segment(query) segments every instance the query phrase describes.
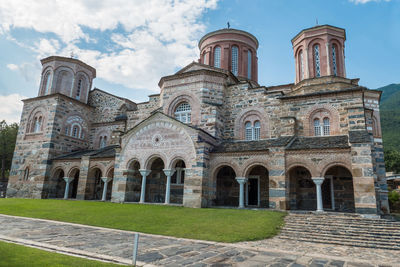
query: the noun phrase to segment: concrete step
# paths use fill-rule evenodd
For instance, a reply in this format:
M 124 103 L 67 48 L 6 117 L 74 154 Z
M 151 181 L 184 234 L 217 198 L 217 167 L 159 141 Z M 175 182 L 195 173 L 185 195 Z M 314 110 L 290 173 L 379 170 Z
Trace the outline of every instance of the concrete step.
M 335 228 L 333 229 L 330 227 L 305 228 L 300 226 L 290 226 L 286 225 L 283 230 L 286 230 L 294 232 L 323 232 L 339 234 L 363 235 L 372 236 L 383 237 L 394 238 L 398 238 L 400 241 L 400 231 L 395 232 L 383 231 L 378 231 L 370 229 L 364 230 L 365 229 L 360 230 L 360 229 L 349 228 L 345 229 Z

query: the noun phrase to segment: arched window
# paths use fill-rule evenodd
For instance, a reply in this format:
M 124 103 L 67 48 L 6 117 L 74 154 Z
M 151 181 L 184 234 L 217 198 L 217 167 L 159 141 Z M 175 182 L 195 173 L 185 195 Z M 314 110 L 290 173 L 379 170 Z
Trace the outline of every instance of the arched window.
M 47 73 L 45 77 L 45 81 L 44 86 L 45 86 L 44 95 L 47 95 L 49 92 L 50 87 L 51 83 L 51 73 L 50 71 L 48 72 Z
M 247 121 L 245 124 L 245 139 L 248 141 L 260 140 L 260 130 L 261 126 L 260 121 L 255 121 L 253 125 L 250 121 Z
M 216 48 L 215 46 L 214 53 L 214 67 L 220 68 L 221 52 L 221 47 L 217 46 Z
M 332 47 L 332 57 L 333 73 L 336 77 L 337 75 L 337 48 L 335 44 L 333 44 Z
M 23 178 L 26 182 L 29 178 L 29 167 L 26 167 L 24 171 L 24 175 Z
M 238 48 L 237 46 L 233 46 L 232 49 L 232 53 L 231 68 L 232 72 L 234 75 L 238 75 Z
M 252 127 L 251 122 L 246 122 L 245 125 L 245 139 L 248 140 L 252 140 Z
M 79 128 L 76 124 L 74 127 L 73 125 L 72 132 L 71 136 L 77 138 L 79 137 Z
M 317 43 L 314 47 L 314 59 L 315 73 L 315 77 L 319 77 L 321 76 L 320 67 L 320 49 L 318 44 Z
M 190 123 L 191 121 L 191 106 L 186 102 L 182 103 L 176 108 L 176 109 L 174 114 L 176 119 L 184 123 Z
M 82 83 L 82 79 L 79 79 L 77 87 L 76 95 L 76 99 L 79 100 L 80 98 Z
M 100 136 L 100 142 L 99 140 L 100 148 L 103 148 L 107 146 L 107 136 Z
M 65 133 L 64 131 L 65 135 L 67 135 L 69 134 L 69 128 L 67 125 L 65 128 Z
M 320 120 L 318 119 L 314 119 L 314 130 L 315 136 L 321 136 L 321 131 Z
M 299 70 L 300 80 L 303 80 L 304 78 L 304 72 L 303 57 L 303 52 L 304 51 L 300 50 L 298 57 Z
M 323 135 L 326 136 L 330 135 L 330 119 L 327 117 L 326 116 L 323 120 Z
M 248 51 L 248 59 L 247 74 L 247 78 L 251 79 L 252 67 L 252 53 L 249 49 Z
M 204 52 L 203 55 L 203 64 L 207 64 L 207 52 Z

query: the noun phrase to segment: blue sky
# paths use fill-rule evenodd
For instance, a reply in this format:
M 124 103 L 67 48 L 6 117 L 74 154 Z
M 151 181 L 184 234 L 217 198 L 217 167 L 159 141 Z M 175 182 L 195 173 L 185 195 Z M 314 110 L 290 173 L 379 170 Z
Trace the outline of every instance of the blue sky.
M 347 33 L 346 50 L 346 69 L 348 78 L 360 78 L 360 84 L 374 89 L 391 83 L 400 83 L 400 0 L 379 1 L 363 0 L 225 0 L 147 0 L 125 0 L 101 1 L 93 0 L 71 1 L 46 1 L 0 0 L 0 75 L 0 120 L 5 119 L 9 122 L 18 122 L 22 106 L 20 99 L 37 96 L 41 68 L 40 59 L 52 55 L 70 56 L 71 51 L 81 60 L 97 68 L 97 76 L 93 86 L 138 102 L 147 101 L 147 95 L 157 93 L 159 89 L 157 83 L 162 76 L 171 74 L 198 58 L 197 42 L 205 33 L 225 27 L 228 20 L 232 28 L 242 29 L 255 35 L 261 44 L 258 50 L 259 66 L 259 84 L 268 86 L 294 82 L 294 60 L 290 41 L 300 30 L 320 24 L 328 24 L 345 28 Z

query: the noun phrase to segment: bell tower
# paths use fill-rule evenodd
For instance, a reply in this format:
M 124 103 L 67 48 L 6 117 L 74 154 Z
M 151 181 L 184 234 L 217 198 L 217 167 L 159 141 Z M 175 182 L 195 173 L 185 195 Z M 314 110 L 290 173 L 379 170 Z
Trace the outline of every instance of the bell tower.
M 38 96 L 42 96 L 56 93 L 60 93 L 75 99 L 86 104 L 88 99 L 88 96 L 93 80 L 96 76 L 96 70 L 92 67 L 77 59 L 57 56 L 51 56 L 41 60 L 42 66 L 41 82 L 39 89 Z
M 295 84 L 305 79 L 322 77 L 323 76 L 335 76 L 346 77 L 344 45 L 346 38 L 346 34 L 344 29 L 328 25 L 323 25 L 305 29 L 303 30 L 292 39 L 293 50 L 295 59 L 295 67 L 296 77 Z

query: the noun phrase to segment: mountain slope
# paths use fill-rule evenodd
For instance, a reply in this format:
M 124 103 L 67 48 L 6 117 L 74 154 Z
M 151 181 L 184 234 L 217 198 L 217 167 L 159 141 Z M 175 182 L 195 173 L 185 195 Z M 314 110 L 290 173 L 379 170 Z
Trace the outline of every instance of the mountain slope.
M 392 149 L 400 151 L 400 84 L 392 84 L 376 89 L 383 91 L 381 98 L 380 108 L 381 120 L 382 132 L 385 151 Z

